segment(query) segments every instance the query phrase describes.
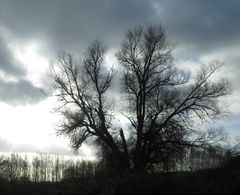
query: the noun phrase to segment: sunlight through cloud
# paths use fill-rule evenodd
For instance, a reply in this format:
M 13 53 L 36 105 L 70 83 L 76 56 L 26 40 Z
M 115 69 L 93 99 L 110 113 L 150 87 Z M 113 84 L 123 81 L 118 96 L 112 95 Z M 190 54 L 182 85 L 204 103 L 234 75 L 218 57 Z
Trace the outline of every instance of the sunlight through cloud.
M 27 79 L 31 80 L 36 86 L 41 86 L 42 84 L 41 82 L 42 76 L 48 69 L 49 65 L 49 61 L 43 56 L 39 53 L 38 48 L 39 50 L 39 46 L 38 42 L 33 42 L 28 45 L 24 46 L 19 46 L 15 48 L 15 52 L 16 58 L 20 61 L 26 66 L 27 72 Z

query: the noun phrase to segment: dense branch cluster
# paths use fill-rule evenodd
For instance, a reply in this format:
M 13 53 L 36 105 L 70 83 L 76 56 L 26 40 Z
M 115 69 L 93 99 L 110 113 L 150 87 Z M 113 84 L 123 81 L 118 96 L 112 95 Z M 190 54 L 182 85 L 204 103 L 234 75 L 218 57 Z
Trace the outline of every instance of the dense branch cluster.
M 94 42 L 89 48 L 83 60 L 77 61 L 69 54 L 63 52 L 59 53 L 57 67 L 53 67 L 51 76 L 55 82 L 55 94 L 59 99 L 60 104 L 59 111 L 64 115 L 64 120 L 59 129 L 59 133 L 68 135 L 75 149 L 79 148 L 83 142 L 89 138 L 100 146 L 104 154 L 111 157 L 119 169 L 140 171 L 152 164 L 162 162 L 171 156 L 179 154 L 187 147 L 200 147 L 209 149 L 224 137 L 221 131 L 209 130 L 199 132 L 194 121 L 213 119 L 221 115 L 223 111 L 219 103 L 219 98 L 231 92 L 230 83 L 226 80 L 212 81 L 212 76 L 221 66 L 217 63 L 202 67 L 193 79 L 187 72 L 177 69 L 173 62 L 171 54 L 171 49 L 166 39 L 165 33 L 161 26 L 150 26 L 146 28 L 139 27 L 127 32 L 117 55 L 118 63 L 123 66 L 122 79 L 122 91 L 129 109 L 124 111 L 124 115 L 129 119 L 131 125 L 130 129 L 115 128 L 113 122 L 113 108 L 107 96 L 111 90 L 111 85 L 116 73 L 112 69 L 108 70 L 104 65 L 105 47 L 98 41 Z M 127 131 L 130 136 L 125 136 Z

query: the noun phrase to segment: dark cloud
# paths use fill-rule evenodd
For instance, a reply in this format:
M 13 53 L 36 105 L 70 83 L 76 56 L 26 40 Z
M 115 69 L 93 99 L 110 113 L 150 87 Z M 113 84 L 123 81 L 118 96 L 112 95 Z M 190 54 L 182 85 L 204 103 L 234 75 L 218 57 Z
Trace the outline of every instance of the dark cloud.
M 240 16 L 239 8 L 240 6 L 240 1 L 236 0 L 229 1 L 225 1 L 211 0 L 213 1 L 203 0 L 199 1 L 185 0 L 178 1 L 178 0 L 163 0 L 159 1 L 155 1 L 155 9 L 159 11 L 159 15 L 162 19 L 167 30 L 169 36 L 171 40 L 182 46 L 183 45 L 190 47 L 188 51 L 196 55 L 205 54 L 220 47 L 224 47 L 227 45 L 238 44 L 240 40 L 239 36 L 240 30 L 238 19 Z
M 162 22 L 166 29 L 170 41 L 179 45 L 189 47 L 188 55 L 199 55 L 207 53 L 212 50 L 227 45 L 235 44 L 240 41 L 239 35 L 240 31 L 240 27 L 238 23 L 238 18 L 240 18 L 240 13 L 238 9 L 240 6 L 240 1 L 236 0 L 229 1 L 207 0 L 196 1 L 188 0 L 151 0 L 147 1 L 143 0 L 104 0 L 100 1 L 88 0 L 71 0 L 67 1 L 63 0 L 46 0 L 38 1 L 26 0 L 22 1 L 14 0 L 9 1 L 2 0 L 0 10 L 1 24 L 13 34 L 17 38 L 22 41 L 29 41 L 33 39 L 40 39 L 42 46 L 42 52 L 54 58 L 57 50 L 64 49 L 69 50 L 78 54 L 91 42 L 97 38 L 101 39 L 111 46 L 117 46 L 122 38 L 125 31 L 137 25 Z
M 10 81 L 5 81 L 2 79 L 0 79 L 0 101 L 2 101 L 12 105 L 25 104 L 33 104 L 38 102 L 46 98 L 46 96 L 41 92 L 40 88 L 36 87 L 30 82 L 26 80 L 21 80 L 16 82 Z
M 42 93 L 41 93 L 39 88 L 35 87 L 31 82 L 23 79 L 27 72 L 22 63 L 16 59 L 13 53 L 8 47 L 4 39 L 0 36 L 0 71 L 4 76 L 5 77 L 0 77 L 0 101 L 2 101 L 8 103 L 12 105 L 25 104 L 29 104 L 36 103 L 45 98 Z M 9 76 L 17 81 L 13 82 L 8 80 Z
M 25 71 L 23 64 L 22 64 L 15 59 L 13 53 L 10 51 L 2 37 L 0 35 L 0 71 L 4 72 L 6 74 L 13 76 L 24 76 L 26 72 Z
M 24 3 L 16 0 L 8 1 L 4 0 L 1 4 L 0 13 L 1 23 L 12 33 L 21 40 L 26 39 L 33 39 L 35 38 L 43 40 L 43 44 L 48 52 L 55 52 L 60 49 L 65 49 L 78 50 L 87 45 L 95 39 L 102 39 L 108 43 L 111 44 L 117 43 L 124 32 L 133 26 L 150 22 L 152 22 L 155 16 L 152 6 L 150 5 L 148 1 L 140 0 L 104 0 L 100 1 L 90 0 L 72 0 L 68 1 L 62 0 L 51 0 L 35 1 L 25 0 Z

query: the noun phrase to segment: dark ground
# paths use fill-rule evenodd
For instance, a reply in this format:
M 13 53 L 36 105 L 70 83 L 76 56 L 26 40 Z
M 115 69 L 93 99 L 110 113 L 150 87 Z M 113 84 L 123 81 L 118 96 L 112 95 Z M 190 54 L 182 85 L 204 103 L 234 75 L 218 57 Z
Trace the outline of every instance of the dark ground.
M 240 158 L 237 158 L 216 169 L 208 170 L 203 170 L 195 172 L 178 172 L 153 175 L 133 175 L 126 177 L 113 180 L 114 179 L 92 179 L 74 182 L 44 183 L 10 183 L 3 180 L 0 183 L 0 195 L 13 195 L 17 194 L 32 195 L 61 195 L 66 194 L 71 195 L 110 194 L 129 194 L 133 195 L 142 194 L 150 195 L 154 194 L 165 195 L 188 195 L 186 194 L 195 195 L 234 195 L 240 194 Z

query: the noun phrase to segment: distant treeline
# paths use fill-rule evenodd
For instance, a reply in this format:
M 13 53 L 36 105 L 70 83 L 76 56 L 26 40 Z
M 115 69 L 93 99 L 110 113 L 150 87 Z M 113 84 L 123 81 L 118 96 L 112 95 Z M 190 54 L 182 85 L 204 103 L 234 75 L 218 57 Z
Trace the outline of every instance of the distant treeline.
M 21 181 L 22 182 L 48 182 L 71 181 L 83 180 L 93 178 L 100 178 L 109 175 L 113 176 L 114 167 L 109 166 L 106 160 L 102 159 L 98 161 L 78 160 L 65 160 L 64 156 L 47 154 L 38 154 L 30 160 L 27 156 L 23 156 L 17 153 L 13 153 L 9 155 L 0 155 L 0 178 L 13 182 Z M 230 151 L 222 148 L 212 151 L 208 151 L 192 148 L 181 153 L 181 156 L 177 156 L 169 158 L 165 155 L 165 160 L 161 163 L 148 168 L 149 173 L 169 172 L 176 171 L 192 171 L 209 168 L 214 168 L 220 165 L 225 160 L 231 158 L 234 154 Z
M 63 180 L 74 180 L 81 179 L 95 175 L 95 170 L 98 163 L 93 161 L 79 160 L 64 160 L 64 156 L 59 155 L 45 154 L 38 154 L 30 160 L 26 154 L 24 158 L 23 156 L 17 153 L 12 153 L 9 155 L 0 155 L 0 177 L 7 180 L 12 182 L 21 181 L 44 182 L 57 182 Z

